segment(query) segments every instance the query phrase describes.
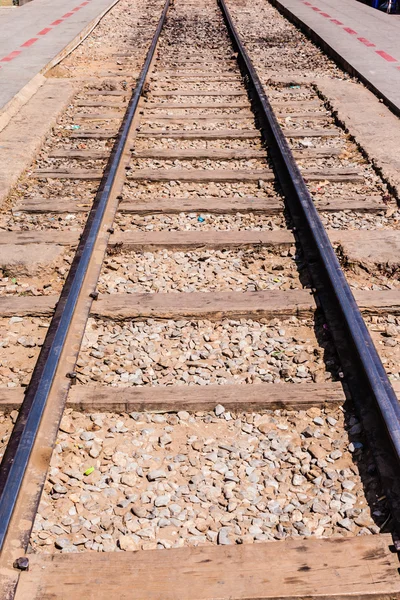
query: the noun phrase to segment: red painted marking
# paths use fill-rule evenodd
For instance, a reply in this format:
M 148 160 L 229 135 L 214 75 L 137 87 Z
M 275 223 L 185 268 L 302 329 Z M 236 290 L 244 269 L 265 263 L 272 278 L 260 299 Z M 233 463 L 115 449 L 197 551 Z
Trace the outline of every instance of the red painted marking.
M 21 54 L 22 51 L 18 51 L 18 50 L 12 52 L 0 60 L 2 61 L 0 62 L 8 62 L 12 60 Z
M 375 44 L 374 44 L 367 39 L 362 37 L 360 37 L 356 39 L 360 40 L 359 41 L 368 47 L 375 47 Z
M 389 62 L 397 62 L 397 59 L 396 59 L 384 51 L 378 50 L 380 51 L 374 51 L 384 59 Z
M 344 24 L 340 21 L 336 19 L 330 17 L 327 13 L 321 12 L 321 9 L 312 5 L 311 3 L 304 0 L 301 0 L 305 5 L 310 6 L 313 11 L 319 12 L 323 16 L 330 19 L 331 22 L 337 25 L 342 26 L 344 30 L 351 35 L 358 35 L 356 31 L 348 27 L 344 27 Z M 397 59 L 392 56 L 386 52 L 382 50 L 376 50 L 375 52 L 385 60 L 388 62 L 398 62 Z M 363 37 L 356 38 L 367 47 L 375 47 L 375 44 Z M 395 68 L 398 68 L 396 69 L 400 70 L 400 66 Z
M 43 29 L 36 34 L 39 36 L 43 36 L 52 31 L 52 27 L 56 26 L 63 23 L 64 19 L 68 18 L 72 16 L 83 7 L 89 4 L 91 0 L 84 0 L 81 4 L 74 8 L 69 12 L 64 15 L 59 19 L 55 20 L 50 26 Z M 0 59 L 0 62 L 10 62 L 21 54 L 22 50 L 15 50 L 6 56 Z M 20 46 L 22 48 L 27 48 L 33 45 L 40 38 L 35 37 L 29 39 Z M 2 68 L 1 64 L 0 68 Z
M 21 46 L 22 48 L 29 47 L 35 43 L 38 39 L 39 38 L 31 38 L 23 44 Z
M 326 13 L 322 12 L 321 11 L 320 15 L 327 18 L 330 18 L 330 15 Z

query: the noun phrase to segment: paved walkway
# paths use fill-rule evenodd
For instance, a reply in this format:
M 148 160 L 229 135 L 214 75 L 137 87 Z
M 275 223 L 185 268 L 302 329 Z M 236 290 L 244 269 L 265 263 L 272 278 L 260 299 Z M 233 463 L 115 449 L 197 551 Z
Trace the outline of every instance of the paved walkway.
M 293 20 L 311 33 L 314 39 L 341 57 L 362 80 L 388 102 L 400 114 L 400 15 L 389 15 L 355 0 L 271 0 L 273 4 L 290 13 Z
M 10 11 L 0 11 L 0 111 L 33 77 L 39 73 L 67 46 L 104 11 L 113 4 L 115 0 L 34 0 L 21 7 Z

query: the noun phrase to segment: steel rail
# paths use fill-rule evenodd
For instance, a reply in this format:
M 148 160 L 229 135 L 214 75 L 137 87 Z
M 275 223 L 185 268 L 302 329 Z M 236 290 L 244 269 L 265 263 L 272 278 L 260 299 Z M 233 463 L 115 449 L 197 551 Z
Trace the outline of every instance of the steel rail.
M 171 0 L 166 0 L 164 7 L 139 77 L 130 100 L 97 195 L 84 229 L 69 273 L 64 286 L 29 385 L 0 467 L 0 551 L 2 548 L 39 428 L 48 397 L 58 368 L 60 359 L 77 303 L 101 226 L 102 221 L 116 176 L 118 168 L 126 146 L 130 130 L 138 105 Z
M 234 49 L 238 54 L 237 59 L 243 75 L 248 84 L 248 88 L 264 139 L 267 143 L 278 180 L 285 194 L 291 216 L 296 225 L 301 224 L 302 233 L 298 227 L 303 248 L 310 245 L 313 260 L 317 259 L 327 289 L 317 294 L 329 324 L 329 310 L 334 306 L 341 319 L 341 324 L 347 332 L 347 343 L 351 344 L 347 357 L 351 363 L 351 369 L 358 364 L 363 386 L 370 393 L 371 405 L 375 406 L 386 430 L 385 440 L 386 448 L 386 455 L 381 463 L 380 473 L 383 478 L 387 477 L 385 492 L 391 497 L 392 514 L 396 520 L 398 535 L 400 531 L 400 488 L 393 492 L 400 480 L 400 406 L 377 351 L 338 260 L 285 136 L 278 122 L 258 75 L 240 38 L 226 4 L 225 0 L 217 0 L 222 12 Z M 386 461 L 389 453 L 393 468 L 389 476 Z M 381 426 L 368 416 L 372 429 Z M 342 362 L 346 377 L 353 377 L 349 370 Z M 351 387 L 352 394 L 358 395 L 357 383 Z M 361 397 L 361 405 L 367 402 L 366 397 Z M 377 436 L 372 432 L 372 438 Z

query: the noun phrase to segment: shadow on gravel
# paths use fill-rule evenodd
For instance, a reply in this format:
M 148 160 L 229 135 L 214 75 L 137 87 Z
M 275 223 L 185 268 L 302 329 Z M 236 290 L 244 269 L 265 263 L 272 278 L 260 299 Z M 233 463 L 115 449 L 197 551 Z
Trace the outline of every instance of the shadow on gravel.
M 331 374 L 332 381 L 342 381 L 343 388 L 347 399 L 342 408 L 345 422 L 345 430 L 343 434 L 347 437 L 349 450 L 351 451 L 354 469 L 360 476 L 366 501 L 376 528 L 372 533 L 393 533 L 395 525 L 381 479 L 382 471 L 388 478 L 385 486 L 388 490 L 388 483 L 392 474 L 389 464 L 387 470 L 381 468 L 387 454 L 385 439 L 380 430 L 380 425 L 374 418 L 374 410 L 369 407 L 365 396 L 365 405 L 358 411 L 355 403 L 352 399 L 346 381 L 343 377 L 343 369 L 337 348 L 345 350 L 343 360 L 348 362 L 352 357 L 347 347 L 342 325 L 335 316 L 330 318 L 330 324 L 341 331 L 333 336 L 325 315 L 321 308 L 317 308 L 314 314 L 314 332 L 319 346 L 323 354 L 323 359 L 327 372 Z M 296 247 L 296 254 L 294 259 L 302 285 L 306 288 L 311 288 L 318 277 L 316 267 L 309 269 L 306 258 L 298 241 Z M 347 517 L 352 520 L 362 518 L 360 509 L 349 507 L 343 512 L 343 517 Z M 373 426 L 369 427 L 374 439 L 374 447 L 369 443 L 367 433 L 363 426 L 364 419 L 367 424 L 373 422 Z M 284 212 L 287 229 L 293 230 L 293 222 L 286 206 Z M 364 398 L 362 392 L 358 397 L 358 403 L 363 402 Z M 276 192 L 282 194 L 281 190 L 277 184 Z M 374 458 L 379 455 L 379 462 Z M 326 381 L 324 376 L 320 382 Z

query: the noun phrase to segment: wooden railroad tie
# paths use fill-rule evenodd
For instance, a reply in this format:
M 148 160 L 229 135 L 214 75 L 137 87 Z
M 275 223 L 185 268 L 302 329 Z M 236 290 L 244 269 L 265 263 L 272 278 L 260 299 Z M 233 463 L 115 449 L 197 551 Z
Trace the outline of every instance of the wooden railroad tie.
M 102 294 L 92 305 L 91 314 L 98 317 L 116 320 L 123 320 L 147 318 L 174 319 L 206 319 L 216 321 L 226 318 L 234 319 L 245 318 L 259 319 L 264 318 L 311 317 L 317 309 L 312 295 L 309 289 L 297 290 L 266 290 L 254 292 L 234 292 L 230 291 L 218 292 L 162 293 Z M 52 314 L 58 300 L 58 296 L 2 296 L 0 300 L 0 317 L 25 316 L 48 316 Z M 400 291 L 394 290 L 371 291 L 363 290 L 355 290 L 354 295 L 360 310 L 365 314 L 400 314 Z
M 242 182 L 275 181 L 275 176 L 271 169 L 257 170 L 203 169 L 174 169 L 146 169 L 127 171 L 127 180 L 158 182 L 180 181 L 193 182 Z M 363 182 L 364 178 L 357 170 L 351 169 L 302 169 L 303 176 L 309 181 L 321 181 L 325 180 L 335 182 Z M 78 169 L 38 169 L 32 172 L 32 177 L 41 178 L 71 179 L 82 180 L 97 180 L 102 178 L 103 174 L 102 170 Z
M 296 598 L 330 599 L 338 598 L 342 600 L 363 599 L 389 600 L 400 597 L 400 585 L 397 554 L 391 551 L 391 536 L 387 534 L 324 539 L 288 539 L 276 542 L 213 547 L 204 547 L 116 553 L 36 554 L 29 554 L 29 570 L 21 572 L 15 600 L 40 600 L 44 598 L 55 600 L 75 600 L 79 598 L 105 600 L 115 597 L 116 589 L 129 590 L 129 600 L 140 600 L 165 598 L 213 600 L 217 598 L 229 598 L 233 600 L 292 600 Z M 93 586 L 94 580 L 97 588 L 94 595 Z
M 284 208 L 284 202 L 277 197 L 248 197 L 238 198 L 201 197 L 147 198 L 143 199 L 139 198 L 124 198 L 119 202 L 118 212 L 140 215 L 163 214 L 196 213 L 226 214 L 245 213 L 259 213 L 267 216 L 281 214 Z M 59 198 L 52 201 L 40 198 L 32 198 L 23 202 L 15 207 L 14 212 L 49 213 L 79 213 L 88 211 L 92 204 L 91 200 L 74 201 L 67 198 Z M 384 210 L 385 206 L 381 197 L 369 197 L 365 200 L 357 196 L 333 198 L 328 200 L 322 199 L 315 200 L 316 207 L 322 212 L 336 212 L 340 210 L 350 210 L 367 213 L 378 212 Z

